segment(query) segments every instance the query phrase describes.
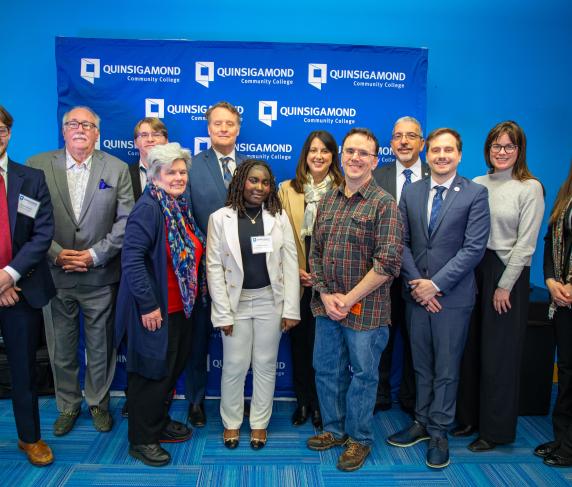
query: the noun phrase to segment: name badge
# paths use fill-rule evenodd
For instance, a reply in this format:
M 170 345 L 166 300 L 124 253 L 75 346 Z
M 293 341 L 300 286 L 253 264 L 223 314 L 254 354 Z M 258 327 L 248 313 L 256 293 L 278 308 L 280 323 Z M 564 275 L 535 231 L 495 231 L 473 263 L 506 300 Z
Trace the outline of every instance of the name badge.
M 20 193 L 18 200 L 18 205 L 17 212 L 29 217 L 35 219 L 40 206 L 40 202 L 24 195 Z
M 251 236 L 252 253 L 255 254 L 264 253 L 268 253 L 273 251 L 272 238 L 271 236 Z

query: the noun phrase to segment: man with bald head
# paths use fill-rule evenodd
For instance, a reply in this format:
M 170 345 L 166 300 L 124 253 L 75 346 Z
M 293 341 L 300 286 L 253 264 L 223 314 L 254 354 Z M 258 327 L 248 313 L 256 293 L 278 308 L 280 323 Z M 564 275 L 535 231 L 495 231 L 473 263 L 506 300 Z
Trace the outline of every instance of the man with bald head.
M 102 432 L 111 431 L 112 419 L 109 413 L 109 389 L 114 375 L 116 355 L 113 343 L 113 338 L 116 290 L 120 275 L 120 254 L 127 217 L 133 205 L 133 193 L 128 167 L 124 162 L 95 148 L 99 135 L 100 118 L 89 107 L 71 108 L 63 117 L 64 148 L 32 157 L 27 164 L 32 167 L 43 170 L 54 207 L 55 233 L 48 253 L 50 269 L 58 293 L 44 310 L 47 342 L 54 377 L 57 406 L 60 414 L 54 424 L 54 435 L 61 436 L 70 432 L 80 413 L 82 400 L 77 355 L 79 340 L 79 311 L 83 312 L 86 355 L 85 396 L 95 429 Z

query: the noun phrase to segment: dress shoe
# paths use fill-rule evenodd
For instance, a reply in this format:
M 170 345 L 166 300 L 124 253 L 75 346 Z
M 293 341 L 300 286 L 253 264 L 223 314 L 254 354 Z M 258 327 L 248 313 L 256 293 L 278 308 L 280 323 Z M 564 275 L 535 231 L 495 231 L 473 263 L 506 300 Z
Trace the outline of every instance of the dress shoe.
M 148 466 L 153 466 L 157 467 L 167 465 L 171 459 L 171 455 L 161 447 L 159 443 L 150 444 L 129 445 L 129 455 L 141 461 Z
M 392 408 L 392 404 L 391 401 L 388 401 L 384 400 L 382 401 L 376 402 L 374 407 L 373 414 L 375 414 L 380 411 L 384 411 L 388 410 Z
M 224 429 L 223 436 L 223 442 L 225 447 L 229 449 L 233 449 L 237 448 L 239 444 L 240 434 L 240 430 L 236 429 Z
M 558 453 L 552 453 L 544 458 L 543 463 L 548 466 L 559 467 L 568 467 L 572 466 L 572 457 L 563 456 Z
M 52 452 L 50 448 L 43 440 L 39 440 L 33 443 L 26 443 L 19 440 L 18 442 L 18 446 L 21 450 L 25 452 L 30 463 L 36 466 L 45 466 L 50 464 L 54 461 L 54 457 Z
M 468 425 L 460 424 L 457 426 L 452 430 L 451 431 L 451 435 L 454 437 L 466 437 L 472 435 L 476 430 L 476 428 L 472 425 Z
M 307 421 L 309 414 L 309 410 L 308 406 L 304 405 L 302 405 L 297 407 L 293 414 L 292 419 L 292 424 L 296 426 L 298 426 L 302 425 Z
M 552 441 L 550 442 L 544 443 L 538 446 L 534 450 L 534 455 L 539 457 L 544 458 L 556 452 L 560 447 L 560 442 L 556 441 Z
M 415 420 L 410 427 L 388 437 L 386 441 L 389 445 L 400 447 L 410 447 L 422 441 L 429 440 L 430 437 L 424 425 Z
M 362 467 L 371 449 L 368 445 L 364 445 L 349 439 L 346 443 L 346 449 L 340 456 L 337 463 L 337 469 L 344 471 L 355 471 Z
M 188 415 L 188 419 L 192 426 L 197 427 L 204 427 L 206 424 L 206 417 L 204 409 L 204 405 L 202 403 L 198 404 L 192 404 L 189 410 Z
M 170 420 L 167 424 L 163 429 L 160 435 L 159 441 L 162 443 L 177 443 L 184 442 L 190 439 L 192 435 L 192 431 L 184 424 L 178 421 Z
M 320 429 L 322 429 L 323 426 L 321 413 L 319 409 L 314 409 L 312 412 L 311 417 L 311 421 L 314 427 Z
M 497 445 L 496 443 L 485 439 L 481 437 L 479 437 L 468 445 L 468 449 L 473 452 L 484 452 L 493 450 Z
M 53 426 L 53 432 L 55 436 L 62 436 L 68 434 L 72 429 L 80 413 L 79 409 L 75 411 L 64 411 L 60 413 Z
M 101 432 L 108 432 L 112 429 L 113 421 L 112 417 L 109 412 L 109 411 L 102 409 L 98 406 L 90 406 L 89 410 L 92 417 L 93 424 L 96 431 Z
M 426 458 L 426 464 L 431 468 L 443 468 L 449 465 L 450 461 L 449 454 L 448 442 L 447 438 L 436 437 L 432 437 L 430 440 Z
M 307 441 L 307 447 L 312 450 L 317 451 L 323 451 L 332 448 L 332 447 L 344 445 L 348 439 L 348 436 L 346 435 L 337 440 L 331 432 L 322 432 L 317 435 L 310 437 Z
M 250 444 L 251 448 L 255 450 L 259 450 L 263 448 L 266 444 L 267 440 L 267 434 L 265 429 L 254 429 L 251 431 Z

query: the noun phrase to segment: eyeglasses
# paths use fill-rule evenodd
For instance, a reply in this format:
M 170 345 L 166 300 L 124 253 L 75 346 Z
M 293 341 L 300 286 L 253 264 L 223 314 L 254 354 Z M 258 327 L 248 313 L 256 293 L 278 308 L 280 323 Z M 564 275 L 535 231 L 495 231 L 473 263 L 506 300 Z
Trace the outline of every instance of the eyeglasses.
M 73 120 L 63 123 L 65 124 L 63 125 L 69 129 L 76 130 L 81 126 L 85 131 L 89 131 L 93 129 L 96 129 L 97 127 L 94 123 L 87 121 L 83 121 L 81 122 Z
M 400 132 L 392 134 L 391 139 L 395 141 L 400 141 L 404 136 L 406 140 L 410 141 L 414 141 L 422 138 L 420 135 L 412 132 L 404 133 L 398 133 Z
M 490 147 L 490 151 L 495 154 L 500 153 L 502 149 L 504 149 L 506 154 L 511 154 L 515 152 L 515 151 L 518 147 L 518 145 L 512 144 L 503 145 L 497 144 L 492 144 Z
M 6 137 L 8 135 L 9 131 L 10 130 L 6 127 L 0 127 L 0 137 Z
M 377 154 L 372 154 L 366 151 L 361 149 L 347 148 L 343 148 L 342 153 L 349 158 L 352 158 L 356 153 L 358 157 L 358 158 L 363 161 L 367 161 L 370 157 L 374 156 Z
M 152 132 L 150 133 L 146 132 L 142 132 L 137 134 L 137 138 L 144 139 L 150 138 L 157 139 L 161 137 L 164 137 L 164 134 L 161 132 Z
M 310 148 L 308 152 L 310 154 L 315 155 L 319 154 L 323 156 L 327 155 L 331 153 L 328 149 L 318 149 L 314 147 L 315 148 Z

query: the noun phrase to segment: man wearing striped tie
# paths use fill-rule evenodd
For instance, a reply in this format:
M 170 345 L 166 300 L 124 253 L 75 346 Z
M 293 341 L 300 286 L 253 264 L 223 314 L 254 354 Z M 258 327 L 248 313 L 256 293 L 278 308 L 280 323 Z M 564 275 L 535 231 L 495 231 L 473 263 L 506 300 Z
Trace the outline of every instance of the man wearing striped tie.
M 236 141 L 240 132 L 241 122 L 240 114 L 237 108 L 228 102 L 220 101 L 209 108 L 206 113 L 211 147 L 195 155 L 192 162 L 188 180 L 190 196 L 195 220 L 202 233 L 207 236 L 208 221 L 211 214 L 225 205 L 227 194 L 227 190 L 237 165 L 245 158 L 236 151 Z M 194 323 L 190 358 L 186 370 L 186 395 L 189 402 L 189 422 L 196 427 L 203 427 L 207 422 L 203 403 L 204 399 L 207 379 L 207 363 L 208 341 L 212 328 L 209 303 L 205 313 L 201 312 Z

